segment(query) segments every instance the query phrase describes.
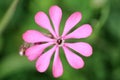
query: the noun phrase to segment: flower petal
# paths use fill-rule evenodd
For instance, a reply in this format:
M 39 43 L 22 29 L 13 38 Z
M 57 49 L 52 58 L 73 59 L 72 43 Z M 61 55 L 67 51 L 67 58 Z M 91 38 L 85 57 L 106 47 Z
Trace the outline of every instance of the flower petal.
M 65 26 L 62 36 L 64 37 L 76 24 L 81 20 L 82 16 L 80 12 L 76 12 L 72 14 L 67 20 L 65 24 Z
M 47 69 L 50 63 L 50 58 L 51 60 L 52 55 L 54 52 L 56 48 L 56 46 L 54 46 L 54 47 L 43 54 L 39 57 L 36 63 L 36 67 L 39 72 L 45 72 Z
M 57 34 L 58 37 L 59 35 L 59 29 L 60 23 L 62 16 L 62 12 L 61 8 L 60 8 L 57 6 L 52 6 L 49 10 L 49 14 L 54 26 L 56 34 Z
M 38 12 L 35 16 L 35 20 L 36 24 L 37 24 L 43 28 L 46 29 L 51 32 L 54 37 L 55 37 L 55 32 L 53 30 L 48 17 L 44 12 Z
M 83 25 L 74 31 L 64 37 L 64 39 L 74 38 L 78 38 L 76 39 L 81 38 L 85 38 L 91 35 L 92 31 L 92 27 L 88 24 L 85 24 Z
M 52 42 L 50 43 L 42 44 L 33 46 L 27 49 L 25 53 L 25 54 L 28 58 L 31 62 L 32 61 L 39 57 L 42 53 L 43 53 L 44 49 L 53 44 Z
M 53 75 L 55 78 L 60 77 L 63 73 L 63 68 L 62 63 L 60 59 L 59 52 L 59 46 L 56 50 L 54 59 L 53 64 L 52 71 L 53 69 Z
M 48 42 L 53 41 L 53 40 L 45 36 L 41 33 L 35 30 L 30 30 L 26 31 L 23 35 L 23 38 L 25 42 L 31 43 L 40 42 Z
M 75 43 L 65 43 L 66 46 L 76 51 L 82 55 L 87 57 L 92 55 L 92 48 L 88 43 L 82 42 L 79 42 Z
M 79 69 L 83 67 L 84 66 L 84 62 L 81 57 L 70 51 L 67 47 L 63 46 L 63 49 L 65 53 L 65 55 L 69 64 L 70 64 L 70 66 L 76 69 Z

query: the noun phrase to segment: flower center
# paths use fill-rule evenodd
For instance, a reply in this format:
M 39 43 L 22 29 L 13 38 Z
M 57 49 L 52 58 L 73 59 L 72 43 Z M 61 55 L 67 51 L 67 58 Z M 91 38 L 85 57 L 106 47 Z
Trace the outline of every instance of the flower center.
M 59 46 L 62 42 L 62 39 L 58 39 L 57 42 Z
M 62 46 L 64 42 L 64 40 L 60 38 L 56 40 L 57 45 Z

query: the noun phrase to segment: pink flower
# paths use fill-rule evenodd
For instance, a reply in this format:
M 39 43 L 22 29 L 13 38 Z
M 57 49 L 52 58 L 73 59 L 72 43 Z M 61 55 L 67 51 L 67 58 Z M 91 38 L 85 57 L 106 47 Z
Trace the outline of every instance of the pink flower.
M 52 6 L 49 10 L 49 15 L 54 27 L 52 29 L 52 26 L 48 17 L 45 13 L 41 11 L 36 14 L 35 16 L 35 20 L 36 24 L 37 24 L 41 27 L 47 30 L 51 33 L 52 36 L 47 36 L 44 34 L 38 31 L 34 30 L 30 30 L 26 31 L 23 35 L 23 38 L 25 42 L 35 44 L 36 42 L 36 45 L 34 45 L 29 48 L 25 51 L 25 55 L 27 56 L 30 61 L 37 59 L 36 63 L 36 67 L 39 72 L 45 72 L 48 68 L 52 55 L 54 55 L 53 65 L 52 69 L 54 78 L 55 77 L 60 77 L 63 73 L 63 68 L 62 63 L 60 57 L 59 48 L 62 47 L 62 50 L 63 48 L 67 60 L 71 67 L 76 68 L 74 69 L 79 69 L 83 67 L 84 66 L 84 62 L 82 58 L 76 54 L 71 51 L 70 49 L 71 49 L 86 57 L 91 56 L 92 52 L 92 48 L 89 44 L 84 42 L 68 43 L 65 41 L 68 39 L 76 39 L 85 38 L 91 35 L 92 31 L 92 29 L 90 25 L 89 24 L 85 24 L 81 26 L 75 30 L 73 32 L 69 33 L 72 28 L 81 20 L 82 16 L 80 12 L 74 12 L 67 20 L 65 24 L 65 26 L 62 34 L 60 37 L 59 31 L 60 23 L 62 16 L 62 12 L 61 8 L 55 5 L 56 6 Z M 43 52 L 48 46 L 53 46 L 52 48 L 45 52 Z

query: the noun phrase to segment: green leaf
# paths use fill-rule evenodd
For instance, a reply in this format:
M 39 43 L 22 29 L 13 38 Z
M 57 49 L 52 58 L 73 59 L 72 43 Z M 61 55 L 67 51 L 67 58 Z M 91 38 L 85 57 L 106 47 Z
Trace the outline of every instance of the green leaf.
M 11 19 L 16 9 L 17 3 L 18 5 L 19 0 L 14 0 L 10 7 L 7 11 L 0 23 L 0 36 L 1 34 L 4 30 Z

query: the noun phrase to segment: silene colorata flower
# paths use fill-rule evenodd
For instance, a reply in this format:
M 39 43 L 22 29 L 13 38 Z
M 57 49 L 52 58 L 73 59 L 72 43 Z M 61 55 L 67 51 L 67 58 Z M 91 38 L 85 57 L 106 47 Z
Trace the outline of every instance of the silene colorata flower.
M 81 20 L 82 16 L 80 12 L 74 12 L 74 13 L 70 15 L 70 17 L 66 20 L 64 28 L 62 35 L 59 34 L 60 23 L 62 18 L 62 12 L 61 8 L 56 5 L 53 6 L 51 6 L 49 10 L 49 16 L 52 22 L 52 24 L 51 24 L 49 19 L 47 15 L 43 12 L 42 11 L 38 12 L 37 13 L 35 16 L 35 23 L 41 27 L 49 31 L 50 33 L 50 35 L 47 35 L 36 30 L 29 30 L 24 33 L 22 37 L 25 42 L 24 46 L 23 44 L 20 53 L 20 55 L 26 55 L 30 61 L 36 60 L 37 59 L 36 63 L 36 67 L 37 71 L 41 72 L 45 72 L 47 70 L 50 63 L 51 58 L 54 54 L 53 64 L 52 67 L 52 71 L 53 75 L 55 78 L 60 77 L 63 73 L 63 66 L 60 57 L 60 51 L 59 53 L 60 47 L 64 50 L 65 56 L 67 60 L 71 67 L 78 69 L 83 68 L 84 64 L 84 62 L 82 58 L 80 56 L 70 50 L 73 50 L 86 57 L 88 57 L 92 55 L 92 48 L 88 43 L 84 42 L 78 42 L 70 43 L 65 40 L 72 39 L 78 39 L 85 38 L 91 35 L 92 31 L 92 27 L 88 24 L 85 24 L 79 27 L 75 30 L 72 32 L 70 32 L 73 27 Z M 48 51 L 44 51 L 47 47 L 52 46 Z M 52 26 L 53 23 L 53 28 Z

